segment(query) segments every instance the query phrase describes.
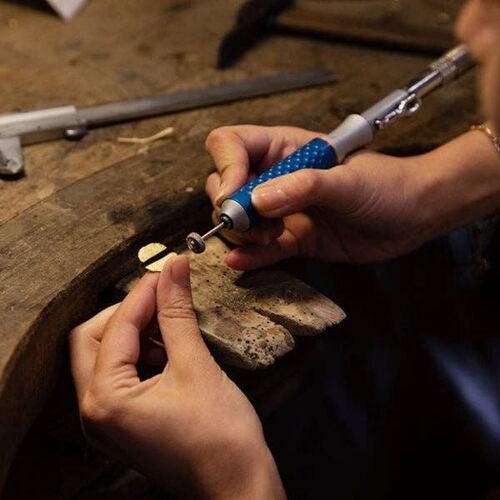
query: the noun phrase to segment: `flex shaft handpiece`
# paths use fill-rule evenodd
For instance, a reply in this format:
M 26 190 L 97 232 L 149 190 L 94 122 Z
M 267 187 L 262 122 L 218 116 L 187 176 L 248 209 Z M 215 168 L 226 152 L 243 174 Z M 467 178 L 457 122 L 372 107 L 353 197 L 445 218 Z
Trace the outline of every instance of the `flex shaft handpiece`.
M 327 169 L 340 164 L 346 156 L 371 142 L 378 131 L 399 118 L 411 115 L 419 109 L 423 98 L 437 89 L 458 78 L 474 66 L 474 62 L 467 48 L 461 45 L 451 50 L 428 66 L 425 71 L 402 88 L 396 90 L 363 113 L 350 115 L 332 132 L 314 139 L 245 185 L 223 202 L 219 218 L 219 224 L 203 235 L 196 233 L 190 233 L 186 241 L 189 248 L 196 253 L 205 251 L 205 241 L 222 229 L 231 229 L 242 232 L 247 230 L 258 222 L 259 215 L 251 203 L 252 192 L 255 187 L 271 179 L 303 169 Z

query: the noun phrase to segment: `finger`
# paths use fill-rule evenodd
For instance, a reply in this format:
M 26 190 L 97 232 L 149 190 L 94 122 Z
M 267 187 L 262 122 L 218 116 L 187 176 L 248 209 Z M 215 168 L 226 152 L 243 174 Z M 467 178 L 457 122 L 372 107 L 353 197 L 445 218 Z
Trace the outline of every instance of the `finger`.
M 217 206 L 217 201 L 221 184 L 221 178 L 219 172 L 214 172 L 208 176 L 205 186 L 205 190 L 213 206 Z
M 162 271 L 158 285 L 157 298 L 158 321 L 169 360 L 168 365 L 179 370 L 191 370 L 203 365 L 211 356 L 201 336 L 194 309 L 191 292 L 189 262 L 188 257 L 180 255 L 169 260 Z
M 246 247 L 240 247 L 230 252 L 226 257 L 225 262 L 228 266 L 238 270 L 252 270 L 267 266 L 291 257 L 311 255 L 315 253 L 316 242 L 314 226 L 314 222 L 308 214 L 301 213 L 285 218 L 285 230 L 279 237 L 267 246 L 253 245 Z
M 244 246 L 252 244 L 261 245 L 268 245 L 282 234 L 284 230 L 284 224 L 282 219 L 263 219 L 259 224 L 244 232 L 229 231 L 224 229 L 219 232 L 220 235 L 228 241 L 239 246 Z M 211 216 L 214 224 L 218 224 L 218 212 L 216 209 Z
M 299 255 L 299 245 L 295 236 L 290 231 L 285 230 L 283 234 L 277 239 L 267 246 L 253 245 L 238 248 L 233 250 L 226 256 L 225 261 L 226 265 L 237 270 L 247 271 L 261 268 L 292 257 Z
M 140 352 L 140 333 L 150 322 L 155 312 L 156 300 L 156 289 L 159 276 L 155 273 L 147 273 L 127 296 L 110 319 L 106 326 L 101 345 L 97 354 L 95 376 L 109 378 L 114 382 L 123 383 L 138 383 L 136 365 Z
M 259 213 L 265 217 L 277 218 L 300 212 L 312 206 L 325 206 L 343 213 L 348 213 L 362 196 L 362 187 L 361 180 L 354 170 L 343 165 L 327 170 L 320 170 L 306 169 L 271 180 L 255 188 L 252 194 L 252 202 Z
M 105 309 L 89 320 L 83 323 L 72 330 L 69 335 L 69 342 L 71 369 L 79 401 L 88 388 L 93 372 L 97 353 L 106 323 L 118 308 L 119 304 L 116 304 Z
M 211 132 L 207 138 L 206 147 L 213 158 L 221 177 L 221 182 L 216 199 L 216 205 L 220 206 L 225 198 L 232 194 L 248 181 L 249 173 L 251 167 L 259 171 L 272 165 L 318 135 L 317 133 L 293 127 L 264 127 L 249 125 L 239 125 L 241 126 L 222 127 Z
M 240 246 L 257 245 L 266 246 L 279 237 L 284 232 L 284 224 L 282 219 L 263 219 L 258 225 L 243 233 L 225 230 L 221 231 L 221 235 L 233 244 Z
M 214 172 L 208 176 L 205 186 L 205 190 L 210 199 L 211 202 L 215 209 L 215 210 L 219 210 L 222 203 L 226 198 L 224 195 L 220 200 L 221 178 L 219 172 Z M 246 181 L 252 180 L 250 179 L 255 176 L 250 173 Z
M 250 167 L 250 160 L 249 155 L 255 153 L 255 148 L 261 150 L 264 155 L 267 144 L 263 141 L 248 146 L 238 131 L 239 127 L 224 127 L 213 130 L 207 137 L 205 145 L 207 150 L 213 158 L 216 167 L 220 175 L 220 185 L 215 196 L 215 205 L 220 206 L 225 198 L 241 187 L 247 180 Z

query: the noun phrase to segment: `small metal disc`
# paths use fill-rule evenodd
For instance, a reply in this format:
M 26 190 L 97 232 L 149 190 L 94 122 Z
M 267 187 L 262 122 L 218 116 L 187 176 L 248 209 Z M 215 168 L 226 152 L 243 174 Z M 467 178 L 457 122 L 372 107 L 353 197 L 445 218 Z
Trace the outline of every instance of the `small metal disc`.
M 203 239 L 198 233 L 192 232 L 187 236 L 186 241 L 188 248 L 195 253 L 201 253 L 205 251 L 205 243 Z

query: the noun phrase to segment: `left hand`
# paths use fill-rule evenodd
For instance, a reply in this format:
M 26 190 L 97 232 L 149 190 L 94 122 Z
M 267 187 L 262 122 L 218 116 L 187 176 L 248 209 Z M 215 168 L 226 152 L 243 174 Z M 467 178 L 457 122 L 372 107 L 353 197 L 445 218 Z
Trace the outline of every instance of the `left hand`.
M 106 310 L 73 330 L 70 335 L 71 363 L 84 429 L 89 439 L 106 451 L 118 456 L 168 489 L 176 491 L 183 497 L 278 499 L 284 496 L 278 472 L 265 442 L 260 421 L 249 401 L 216 363 L 201 337 L 192 303 L 188 261 L 187 257 L 175 257 L 166 264 L 161 274 L 147 274 L 121 304 Z M 136 366 L 141 355 L 140 335 L 157 319 L 169 361 L 161 373 L 145 380 L 140 379 Z

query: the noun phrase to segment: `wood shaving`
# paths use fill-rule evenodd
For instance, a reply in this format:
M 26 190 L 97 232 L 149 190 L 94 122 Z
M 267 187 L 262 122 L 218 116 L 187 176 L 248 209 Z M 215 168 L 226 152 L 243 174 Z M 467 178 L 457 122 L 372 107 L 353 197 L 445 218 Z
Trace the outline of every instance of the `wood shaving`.
M 138 256 L 140 263 L 144 263 L 151 259 L 160 253 L 165 252 L 167 248 L 166 246 L 160 243 L 151 243 L 139 249 Z M 163 257 L 143 267 L 147 270 L 153 272 L 161 272 L 166 262 L 173 257 L 178 254 L 174 252 L 170 252 Z
M 131 138 L 123 137 L 118 137 L 117 141 L 120 143 L 147 145 L 152 143 L 156 141 L 169 136 L 174 133 L 174 127 L 168 127 L 151 136 L 143 138 L 135 137 L 129 137 Z
M 149 340 L 154 344 L 157 346 L 162 348 L 165 349 L 165 345 L 161 342 L 151 337 L 149 337 Z

